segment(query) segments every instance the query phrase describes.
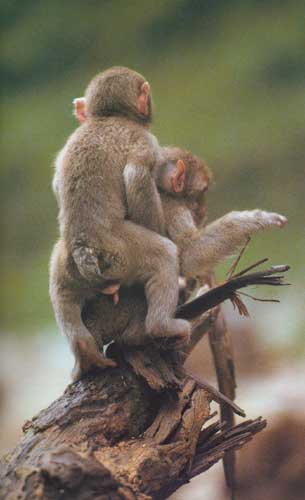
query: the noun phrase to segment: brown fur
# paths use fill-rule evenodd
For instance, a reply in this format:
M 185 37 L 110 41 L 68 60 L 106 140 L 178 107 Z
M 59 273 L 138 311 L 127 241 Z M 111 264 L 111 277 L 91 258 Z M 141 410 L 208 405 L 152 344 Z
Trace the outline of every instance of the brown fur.
M 80 302 L 93 292 L 116 280 L 125 285 L 139 283 L 144 285 L 148 306 L 146 321 L 147 334 L 159 337 L 174 335 L 185 341 L 189 338 L 189 325 L 186 321 L 173 319 L 178 299 L 178 258 L 176 245 L 150 229 L 163 233 L 163 216 L 160 198 L 151 172 L 155 164 L 159 161 L 160 149 L 156 138 L 149 133 L 148 129 L 151 118 L 151 99 L 147 104 L 148 114 L 140 113 L 137 108 L 137 99 L 145 79 L 140 75 L 126 68 L 112 68 L 94 78 L 86 90 L 87 120 L 71 136 L 57 158 L 54 185 L 60 209 L 59 218 L 61 240 L 55 248 L 51 261 L 50 292 L 56 315 L 64 334 L 69 338 L 76 360 L 74 378 L 78 377 L 99 359 L 102 366 L 103 360 L 91 337 L 80 321 Z M 145 228 L 126 219 L 126 194 L 123 175 L 127 170 L 133 192 L 140 195 L 133 202 L 136 213 L 142 213 Z M 74 313 L 69 310 L 69 302 L 75 304 Z
M 217 264 L 223 261 L 244 244 L 248 237 L 260 230 L 273 227 L 283 227 L 287 222 L 286 218 L 278 214 L 257 209 L 249 211 L 233 211 L 218 219 L 205 227 L 202 227 L 205 216 L 205 205 L 204 201 L 205 193 L 211 179 L 211 173 L 207 166 L 201 159 L 189 152 L 178 148 L 164 148 L 164 154 L 167 163 L 156 173 L 156 183 L 165 193 L 161 193 L 167 236 L 177 245 L 179 252 L 180 274 L 187 278 L 202 277 L 214 269 Z M 183 192 L 173 194 L 167 180 L 169 173 L 169 168 L 173 168 L 178 159 L 182 159 L 186 168 L 186 174 Z
M 180 273 L 187 277 L 201 276 L 233 252 L 250 234 L 264 227 L 285 225 L 286 220 L 282 216 L 258 210 L 230 213 L 201 230 L 205 214 L 204 193 L 212 175 L 203 161 L 188 152 L 177 148 L 159 148 L 157 141 L 147 130 L 151 117 L 151 100 L 148 101 L 148 115 L 139 114 L 134 103 L 145 78 L 125 68 L 114 68 L 97 76 L 89 86 L 86 95 L 87 113 L 84 125 L 73 134 L 58 157 L 54 185 L 60 207 L 60 222 L 62 238 L 56 245 L 51 262 L 51 277 L 50 290 L 57 320 L 70 340 L 76 359 L 74 379 L 95 365 L 106 366 L 111 362 L 101 357 L 94 340 L 81 322 L 81 305 L 110 283 L 118 281 L 123 284 L 144 283 L 149 308 L 140 289 L 122 290 L 120 303 L 115 309 L 111 297 L 101 296 L 99 305 L 102 323 L 98 343 L 100 347 L 117 336 L 127 343 L 144 343 L 144 320 L 146 316 L 146 331 L 160 335 L 176 335 L 182 342 L 187 338 L 189 327 L 184 321 L 172 319 L 178 296 L 178 267 L 176 247 L 170 241 L 138 225 L 140 224 L 170 238 L 179 247 Z M 181 193 L 173 193 L 168 180 L 178 159 L 182 159 L 186 167 L 185 187 Z M 161 190 L 162 205 L 150 170 Z M 131 221 L 124 220 L 127 215 Z M 101 85 L 104 91 L 99 93 Z
M 160 191 L 165 220 L 165 231 L 175 242 L 179 250 L 181 269 L 181 273 L 188 278 L 204 275 L 206 271 L 211 271 L 217 263 L 223 260 L 240 246 L 250 234 L 260 229 L 271 226 L 282 226 L 286 219 L 279 215 L 259 210 L 240 212 L 232 212 L 203 228 L 206 210 L 205 201 L 205 194 L 212 177 L 210 170 L 204 162 L 190 152 L 177 148 L 164 148 L 162 152 L 162 160 L 155 170 L 155 177 Z M 144 340 L 145 322 L 147 307 L 143 289 L 138 287 L 127 288 L 123 286 L 120 291 L 120 301 L 116 306 L 110 297 L 102 294 L 87 300 L 84 305 L 83 314 L 83 320 L 101 348 L 106 344 L 113 340 L 123 344 L 134 345 L 142 344 Z M 182 192 L 178 194 L 172 192 L 169 180 L 179 158 L 184 161 L 186 168 L 186 174 L 184 188 Z M 130 209 L 128 214 L 132 216 Z M 170 345 L 167 340 L 166 346 Z

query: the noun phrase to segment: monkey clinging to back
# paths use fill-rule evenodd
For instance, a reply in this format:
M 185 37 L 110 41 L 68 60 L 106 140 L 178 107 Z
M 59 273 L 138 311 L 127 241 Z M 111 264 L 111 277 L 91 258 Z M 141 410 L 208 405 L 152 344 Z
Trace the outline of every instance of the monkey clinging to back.
M 51 260 L 50 293 L 58 323 L 69 340 L 76 359 L 74 378 L 78 377 L 92 365 L 105 366 L 113 364 L 110 360 L 105 360 L 99 352 L 94 340 L 82 323 L 80 315 L 80 303 L 110 283 L 118 281 L 122 284 L 143 283 L 148 306 L 145 324 L 147 334 L 154 336 L 176 336 L 183 342 L 189 339 L 189 323 L 183 320 L 174 319 L 178 298 L 178 279 L 179 269 L 176 245 L 164 236 L 164 222 L 161 202 L 151 171 L 159 159 L 160 149 L 156 138 L 148 132 L 152 105 L 149 85 L 141 75 L 126 68 L 113 68 L 96 76 L 89 85 L 86 91 L 87 118 L 84 124 L 71 135 L 56 161 L 56 171 L 53 185 L 56 192 L 60 210 L 59 217 L 61 240 L 55 247 Z M 68 280 L 77 297 L 72 305 L 65 301 L 66 290 L 57 278 L 63 271 L 63 267 L 68 266 Z M 132 209 L 136 219 L 141 220 L 143 227 L 126 219 L 126 197 L 133 200 Z
M 230 212 L 203 228 L 205 209 L 205 193 L 208 188 L 211 178 L 211 172 L 204 161 L 190 152 L 181 148 L 171 146 L 160 149 L 159 161 L 153 166 L 153 175 L 161 196 L 165 233 L 177 246 L 179 253 L 180 274 L 185 277 L 192 278 L 204 275 L 214 269 L 217 264 L 223 261 L 239 248 L 252 235 L 259 230 L 275 227 L 283 227 L 287 222 L 287 218 L 279 214 L 258 209 Z M 139 195 L 133 188 L 134 176 L 129 178 L 128 171 L 124 171 L 128 219 L 145 226 L 145 219 L 136 202 Z M 74 99 L 74 113 L 80 123 L 84 123 L 87 118 L 87 108 L 86 97 Z M 143 200 L 142 206 L 146 205 Z
M 211 178 L 211 174 L 205 162 L 188 151 L 175 147 L 162 148 L 159 164 L 154 165 L 154 176 L 161 195 L 166 234 L 176 243 L 179 250 L 181 273 L 187 277 L 195 277 L 213 269 L 217 263 L 223 260 L 240 246 L 249 235 L 263 228 L 282 226 L 287 220 L 278 214 L 257 210 L 238 212 L 232 212 L 203 228 L 205 213 L 205 194 Z M 123 288 L 119 305 L 115 306 L 110 298 L 99 294 L 98 298 L 86 301 L 86 324 L 101 347 L 114 339 L 124 344 L 143 344 L 145 340 L 145 320 L 147 309 L 143 289 L 134 287 L 129 289 Z M 58 281 L 65 292 L 66 303 L 75 301 L 75 291 L 69 284 L 67 270 L 66 275 L 61 272 Z M 128 215 L 141 224 L 141 216 L 134 211 L 133 192 L 128 185 L 129 178 L 125 175 L 127 197 Z M 77 118 L 82 124 L 86 119 L 86 105 L 84 97 L 75 100 Z M 64 254 L 61 255 L 64 263 Z
M 246 241 L 247 237 L 260 230 L 272 227 L 283 227 L 288 220 L 279 214 L 256 209 L 251 211 L 231 212 L 203 228 L 205 216 L 205 193 L 208 188 L 211 177 L 209 169 L 202 160 L 188 151 L 175 147 L 167 147 L 162 149 L 162 162 L 155 167 L 155 173 L 156 181 L 160 191 L 165 221 L 165 229 L 170 238 L 176 243 L 179 250 L 181 274 L 188 278 L 200 277 L 213 270 L 217 263 L 222 261 Z M 120 302 L 115 306 L 111 298 L 100 294 L 95 298 L 86 302 L 84 309 L 84 320 L 90 331 L 94 336 L 101 347 L 113 340 L 123 344 L 134 345 L 141 345 L 144 341 L 144 322 L 147 308 L 143 290 L 138 287 L 128 288 L 122 288 L 120 292 Z

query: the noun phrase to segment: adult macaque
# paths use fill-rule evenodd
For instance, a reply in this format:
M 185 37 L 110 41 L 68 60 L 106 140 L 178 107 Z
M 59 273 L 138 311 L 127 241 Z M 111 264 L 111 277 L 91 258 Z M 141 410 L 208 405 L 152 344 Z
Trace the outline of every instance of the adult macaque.
M 179 292 L 178 278 L 179 270 L 177 249 L 175 244 L 159 234 L 164 234 L 164 223 L 161 202 L 152 174 L 152 168 L 159 162 L 160 149 L 156 138 L 148 132 L 152 111 L 152 102 L 149 84 L 141 75 L 126 68 L 113 68 L 96 76 L 89 85 L 85 93 L 86 105 L 85 121 L 70 137 L 57 158 L 55 176 L 53 184 L 60 207 L 59 217 L 61 240 L 55 247 L 51 261 L 50 292 L 57 320 L 63 332 L 68 338 L 75 356 L 74 379 L 78 378 L 92 366 L 108 366 L 113 363 L 101 355 L 93 338 L 81 322 L 80 303 L 100 290 L 116 283 L 128 285 L 135 283 L 143 284 L 148 305 L 145 323 L 146 333 L 154 337 L 174 336 L 181 343 L 188 342 L 190 327 L 187 321 L 174 318 Z M 126 197 L 132 200 L 132 211 L 143 226 L 126 219 Z M 124 184 L 124 177 L 129 180 L 127 190 Z

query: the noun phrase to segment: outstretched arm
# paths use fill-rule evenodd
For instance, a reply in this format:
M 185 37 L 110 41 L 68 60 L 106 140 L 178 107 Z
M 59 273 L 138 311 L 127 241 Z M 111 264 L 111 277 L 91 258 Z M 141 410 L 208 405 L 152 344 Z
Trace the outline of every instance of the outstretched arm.
M 234 211 L 227 214 L 221 218 L 208 225 L 202 232 L 200 237 L 196 241 L 192 241 L 181 254 L 181 272 L 187 276 L 195 276 L 204 274 L 207 271 L 212 269 L 219 263 L 223 261 L 238 249 L 245 241 L 250 236 L 256 232 L 263 229 L 275 227 L 281 228 L 285 226 L 287 222 L 287 218 L 279 214 L 256 209 L 251 211 Z

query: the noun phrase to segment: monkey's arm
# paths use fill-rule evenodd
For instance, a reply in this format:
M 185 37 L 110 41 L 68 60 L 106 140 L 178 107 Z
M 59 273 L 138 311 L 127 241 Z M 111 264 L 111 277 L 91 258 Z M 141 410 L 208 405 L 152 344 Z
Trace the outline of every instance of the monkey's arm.
M 159 192 L 158 192 L 154 176 L 154 172 L 161 158 L 161 149 L 156 138 L 152 134 L 142 133 L 135 138 L 134 143 L 129 153 L 123 175 L 124 179 L 126 198 L 128 209 L 128 217 L 134 222 L 162 235 L 165 235 L 165 223 L 163 209 Z
M 191 211 L 181 198 L 175 198 L 162 191 L 161 196 L 162 204 L 165 217 L 166 231 L 170 238 L 178 247 L 180 252 L 182 251 L 184 247 L 188 247 L 191 241 L 195 241 L 200 238 L 200 233 L 194 221 Z
M 148 168 L 144 166 L 131 163 L 128 163 L 124 170 L 124 178 L 129 219 L 135 223 L 143 226 L 162 235 L 165 235 L 165 224 L 163 210 L 160 197 L 154 180 Z
M 237 250 L 245 241 L 249 237 L 256 232 L 263 229 L 274 227 L 282 227 L 287 223 L 287 219 L 283 216 L 279 214 L 256 209 L 251 211 L 231 212 L 210 224 L 201 232 L 201 236 L 197 239 L 184 244 L 184 250 L 181 255 L 181 272 L 187 276 L 191 276 L 202 275 L 205 271 L 213 269 L 215 265 L 224 260 Z

